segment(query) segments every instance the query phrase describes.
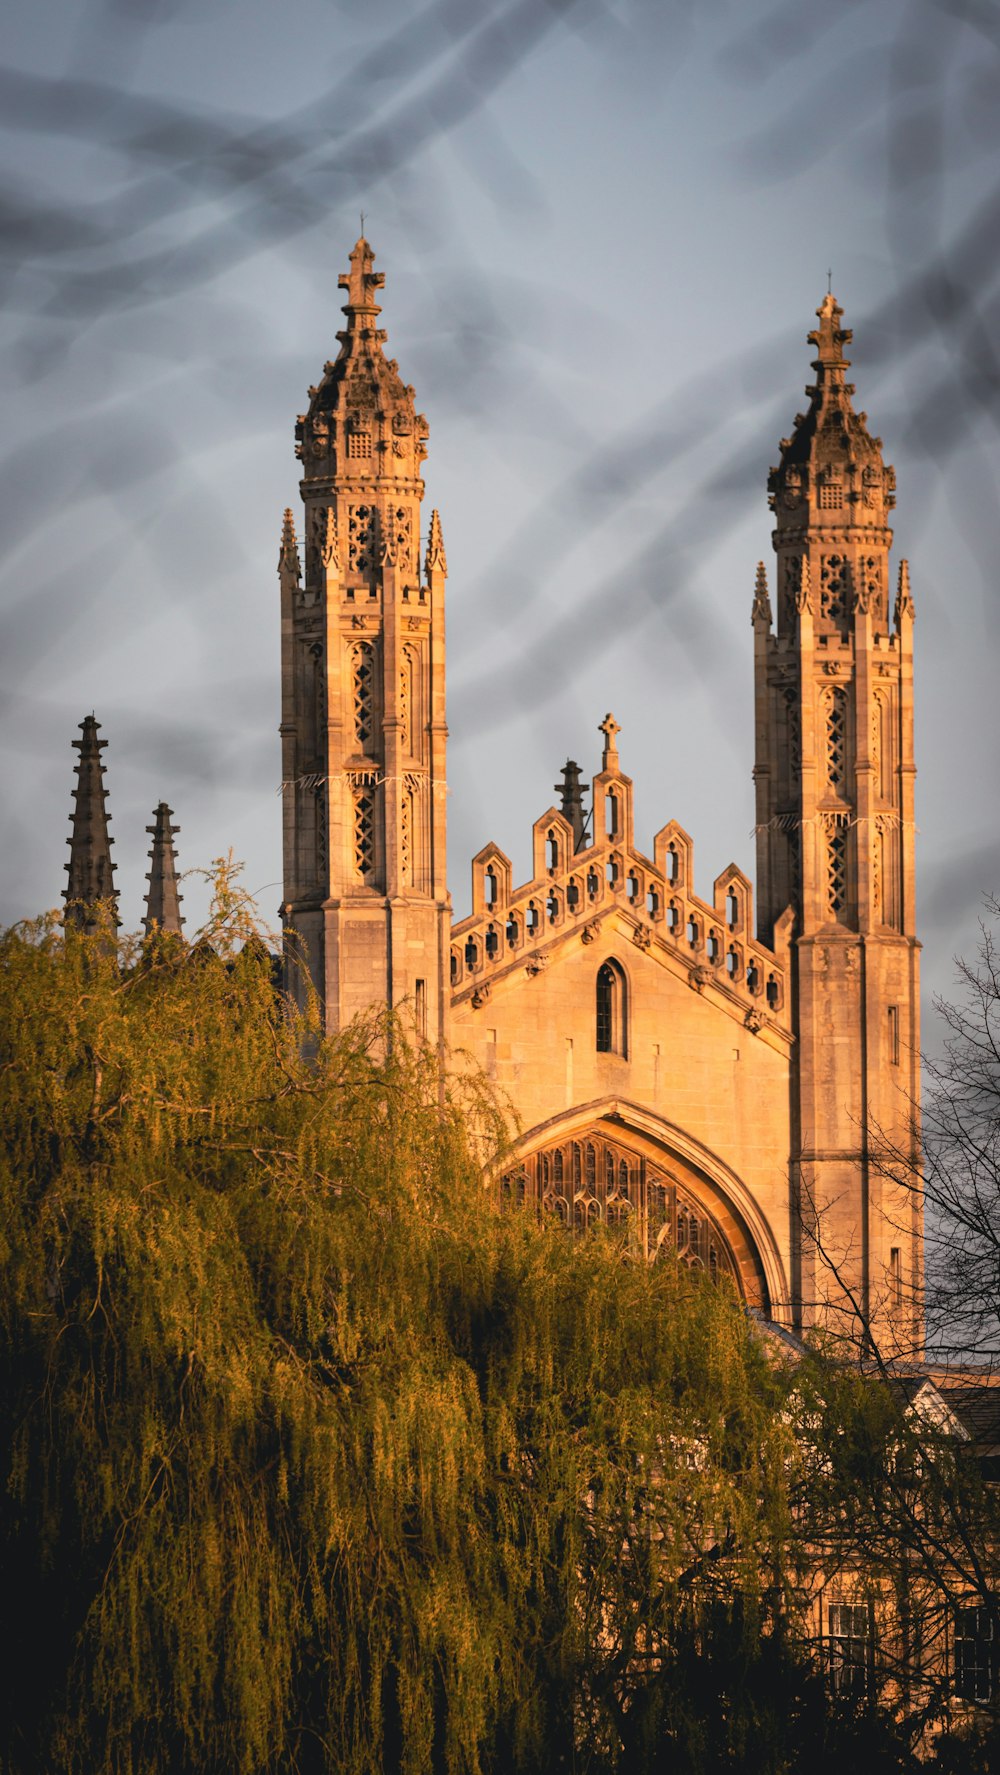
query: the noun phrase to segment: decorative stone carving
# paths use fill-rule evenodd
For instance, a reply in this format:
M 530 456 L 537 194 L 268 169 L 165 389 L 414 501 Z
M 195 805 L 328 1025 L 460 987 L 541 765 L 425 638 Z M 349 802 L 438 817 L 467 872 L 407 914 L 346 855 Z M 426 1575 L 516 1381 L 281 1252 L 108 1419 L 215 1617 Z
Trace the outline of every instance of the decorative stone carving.
M 781 497 L 783 505 L 790 510 L 798 508 L 802 503 L 804 495 L 803 488 L 803 479 L 801 471 L 794 467 L 790 467 L 786 473 Z M 789 444 L 792 440 L 782 440 Z
M 744 1019 L 744 1024 L 750 1033 L 757 1035 L 766 1026 L 768 1019 L 757 1007 L 751 1007 L 747 1012 Z
M 813 608 L 809 564 L 808 557 L 802 556 L 800 563 L 798 582 L 795 589 L 794 602 L 796 614 L 801 615 L 806 612 L 812 614 Z
M 904 557 L 899 564 L 898 589 L 894 609 L 894 624 L 898 629 L 902 617 L 906 616 L 912 619 L 914 615 L 914 605 L 910 589 L 908 562 Z
M 652 943 L 652 935 L 649 929 L 643 926 L 636 926 L 633 932 L 633 942 L 636 947 L 643 951 L 650 950 Z
M 763 622 L 770 628 L 772 620 L 772 614 L 768 590 L 767 579 L 765 564 L 761 560 L 757 567 L 754 596 L 751 615 L 752 623 Z
M 479 1010 L 488 1002 L 491 996 L 491 986 L 489 982 L 485 982 L 477 986 L 471 997 L 471 1005 L 474 1010 Z

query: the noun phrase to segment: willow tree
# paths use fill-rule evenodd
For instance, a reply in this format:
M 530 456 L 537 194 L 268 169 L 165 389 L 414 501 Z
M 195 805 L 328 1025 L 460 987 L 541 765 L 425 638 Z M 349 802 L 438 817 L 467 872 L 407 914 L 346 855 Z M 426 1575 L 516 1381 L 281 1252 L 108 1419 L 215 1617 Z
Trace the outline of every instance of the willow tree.
M 721 1639 L 750 1653 L 783 1644 L 790 1584 L 788 1485 L 796 1458 L 776 1379 L 738 1301 L 667 1264 L 650 1269 L 606 1237 L 571 1245 L 560 1231 L 499 1211 L 482 1183 L 483 1151 L 503 1142 L 503 1125 L 487 1095 L 467 1080 L 442 1098 L 436 1061 L 402 1029 L 371 1019 L 332 1041 L 275 995 L 266 951 L 227 881 L 207 941 L 120 942 L 110 927 L 88 938 L 49 919 L 9 931 L 0 944 L 0 1236 L 3 1258 L 3 1511 L 9 1629 L 1 1669 L 5 1769 L 81 1771 L 486 1771 L 650 1766 L 665 1742 L 697 1742 L 699 1724 L 664 1686 L 664 1674 Z M 729 1737 L 753 1731 L 750 1706 Z

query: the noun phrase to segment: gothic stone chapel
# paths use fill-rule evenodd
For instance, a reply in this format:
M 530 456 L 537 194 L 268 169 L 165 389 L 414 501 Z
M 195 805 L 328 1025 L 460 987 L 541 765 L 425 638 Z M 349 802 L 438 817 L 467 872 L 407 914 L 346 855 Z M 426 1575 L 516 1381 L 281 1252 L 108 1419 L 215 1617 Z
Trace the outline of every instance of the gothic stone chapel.
M 852 399 L 841 307 L 827 294 L 813 332 L 815 382 L 769 477 L 776 569 L 776 621 L 762 564 L 753 599 L 757 890 L 734 865 L 718 874 L 710 903 L 693 894 L 693 840 L 670 820 L 640 849 L 612 716 L 603 720 L 600 765 L 589 786 L 568 761 L 553 804 L 532 825 L 532 879 L 516 886 L 508 858 L 491 843 L 472 860 L 473 913 L 453 926 L 446 869 L 445 552 L 437 511 L 418 553 L 427 425 L 382 343 L 373 250 L 363 237 L 351 252 L 340 346 L 297 425 L 304 518 L 304 576 L 291 511 L 286 511 L 280 556 L 285 925 L 304 947 L 331 1031 L 376 1002 L 409 1007 L 431 1042 L 469 1052 L 509 1098 L 522 1131 L 503 1189 L 560 1216 L 573 1228 L 630 1220 L 650 1259 L 667 1241 L 688 1262 L 732 1275 L 750 1305 L 789 1328 L 815 1323 L 850 1292 L 876 1318 L 902 1318 L 921 1259 L 920 1211 L 870 1163 L 866 1130 L 873 1125 L 905 1145 L 918 1086 L 918 952 L 914 908 L 912 601 L 902 561 L 890 627 L 888 597 L 894 475 Z

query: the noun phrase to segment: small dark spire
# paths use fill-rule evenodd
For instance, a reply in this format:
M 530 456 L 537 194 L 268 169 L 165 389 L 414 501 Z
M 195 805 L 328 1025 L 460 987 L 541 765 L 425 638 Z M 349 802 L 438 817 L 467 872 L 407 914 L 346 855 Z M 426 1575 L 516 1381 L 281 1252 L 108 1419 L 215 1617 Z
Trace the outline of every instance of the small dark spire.
M 81 755 L 75 769 L 77 785 L 73 792 L 74 800 L 71 835 L 67 840 L 71 850 L 70 862 L 65 866 L 68 880 L 64 893 L 67 920 L 90 935 L 100 929 L 100 919 L 95 914 L 99 902 L 111 902 L 113 921 L 118 924 L 116 894 L 108 828 L 110 816 L 106 810 L 107 791 L 104 786 L 104 769 L 101 753 L 108 741 L 98 738 L 99 725 L 92 713 L 80 724 L 82 737 L 71 742 Z
M 157 929 L 166 934 L 180 935 L 183 921 L 180 911 L 181 896 L 179 892 L 176 859 L 173 841 L 180 829 L 171 824 L 172 810 L 162 800 L 154 811 L 154 824 L 145 828 L 153 840 L 149 856 L 151 868 L 146 877 L 148 884 L 144 929 L 148 937 Z
M 562 770 L 563 781 L 554 787 L 559 796 L 561 812 L 572 828 L 574 836 L 574 851 L 578 851 L 585 847 L 586 825 L 582 796 L 590 788 L 590 784 L 580 782 L 580 766 L 573 760 L 567 760 Z

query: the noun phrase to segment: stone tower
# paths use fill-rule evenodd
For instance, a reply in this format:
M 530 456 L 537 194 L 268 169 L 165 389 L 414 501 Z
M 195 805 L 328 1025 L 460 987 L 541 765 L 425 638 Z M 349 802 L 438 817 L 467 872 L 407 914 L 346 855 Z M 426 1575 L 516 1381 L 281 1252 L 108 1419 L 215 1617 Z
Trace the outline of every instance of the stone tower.
M 81 724 L 81 739 L 71 742 L 80 754 L 75 770 L 77 785 L 73 792 L 74 802 L 71 835 L 66 841 L 70 846 L 70 861 L 65 867 L 68 877 L 64 892 L 66 920 L 91 935 L 100 927 L 93 913 L 98 902 L 110 901 L 117 923 L 117 899 L 110 848 L 114 841 L 107 832 L 110 817 L 106 809 L 107 791 L 104 786 L 104 767 L 101 755 L 108 742 L 98 737 L 100 725 L 92 713 Z
M 339 356 L 327 365 L 296 428 L 302 475 L 304 573 L 291 511 L 285 515 L 279 564 L 281 590 L 284 897 L 282 912 L 288 950 L 302 949 L 331 1031 L 377 1002 L 410 1007 L 418 1028 L 439 1045 L 446 1033 L 450 906 L 446 882 L 444 550 L 438 515 L 431 515 L 421 575 L 420 522 L 427 423 L 414 409 L 414 393 L 384 354 L 376 294 L 384 283 L 369 243 L 361 237 L 350 255 Z M 291 965 L 289 984 L 296 989 L 297 967 Z
M 905 1309 L 919 1275 L 921 1229 L 913 1196 L 889 1182 L 876 1150 L 877 1129 L 917 1167 L 916 1135 L 910 1131 L 919 1087 L 918 960 L 914 907 L 913 612 L 905 560 L 900 565 L 892 622 L 889 613 L 889 558 L 895 478 L 862 412 L 854 413 L 843 348 L 852 340 L 832 293 L 824 298 L 810 342 L 817 348 L 808 411 L 798 415 L 769 479 L 777 563 L 776 633 L 763 565 L 754 598 L 756 721 L 756 798 L 759 936 L 768 943 L 786 906 L 795 908 L 791 1187 L 793 1287 L 806 1322 L 850 1306 L 896 1328 L 901 1347 L 918 1334 Z

